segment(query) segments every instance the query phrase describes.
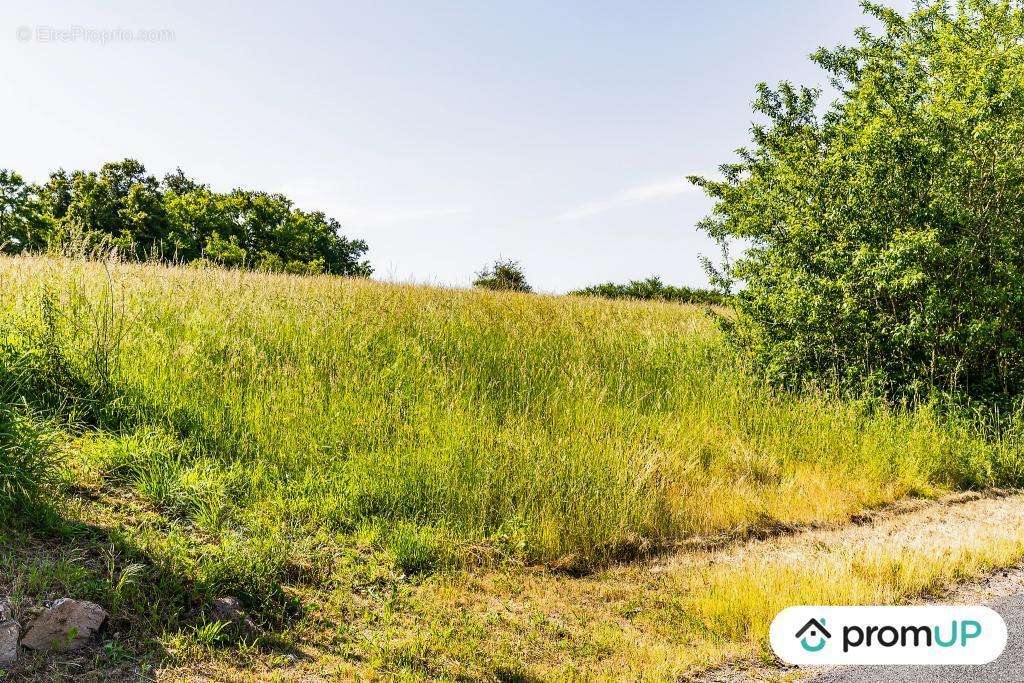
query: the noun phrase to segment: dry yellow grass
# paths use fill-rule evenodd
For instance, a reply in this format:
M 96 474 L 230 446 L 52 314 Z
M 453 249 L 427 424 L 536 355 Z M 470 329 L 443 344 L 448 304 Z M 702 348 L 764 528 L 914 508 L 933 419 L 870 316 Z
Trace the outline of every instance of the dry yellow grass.
M 452 573 L 402 588 L 397 595 L 381 603 L 347 585 L 333 592 L 306 595 L 316 614 L 304 629 L 293 634 L 302 658 L 286 667 L 274 657 L 247 659 L 242 667 L 227 653 L 165 670 L 168 680 L 202 680 L 204 676 L 231 681 L 422 680 L 633 681 L 710 680 L 792 680 L 799 673 L 776 666 L 766 645 L 768 625 L 778 609 L 795 604 L 894 604 L 931 597 L 945 603 L 961 601 L 950 590 L 998 567 L 1014 565 L 1024 556 L 1024 494 L 996 497 L 968 496 L 878 513 L 871 522 L 810 531 L 708 551 L 681 552 L 575 579 L 534 568 Z M 968 592 L 972 605 L 980 599 Z
M 432 580 L 415 592 L 416 618 L 393 628 L 394 648 L 428 667 L 437 667 L 452 675 L 466 670 L 451 652 L 481 650 L 473 658 L 482 665 L 471 676 L 504 667 L 546 680 L 667 680 L 736 662 L 771 661 L 766 637 L 771 620 L 784 607 L 801 604 L 893 604 L 911 600 L 1019 561 L 1024 554 L 1024 495 L 933 505 L 899 515 L 883 515 L 875 522 L 746 543 L 720 551 L 680 553 L 574 580 L 540 571 L 501 571 Z

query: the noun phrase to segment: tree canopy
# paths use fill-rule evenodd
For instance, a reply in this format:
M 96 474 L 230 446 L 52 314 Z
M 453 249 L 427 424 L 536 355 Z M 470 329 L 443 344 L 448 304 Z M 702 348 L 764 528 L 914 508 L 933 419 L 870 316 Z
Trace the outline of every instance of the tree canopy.
M 763 118 L 753 126 L 751 146 L 738 151 L 739 160 L 721 167 L 723 179 L 690 178 L 717 201 L 712 214 L 700 226 L 724 244 L 739 242 L 745 248 L 738 258 L 724 261 L 717 276 L 738 286 L 736 319 L 730 324 L 732 336 L 771 379 L 787 387 L 827 382 L 895 397 L 940 392 L 989 400 L 1011 399 L 1024 391 L 1024 11 L 1019 1 L 963 0 L 954 5 L 936 0 L 919 3 L 909 17 L 875 3 L 863 3 L 864 10 L 880 22 L 881 30 L 859 29 L 853 45 L 819 50 L 811 58 L 827 72 L 839 96 L 826 107 L 819 104 L 820 92 L 784 82 L 774 89 L 760 84 L 753 110 Z
M 222 194 L 188 177 L 179 169 L 158 181 L 139 161 L 127 159 L 102 165 L 100 171 L 54 171 L 43 185 L 31 185 L 14 171 L 0 170 L 0 248 L 8 252 L 37 251 L 74 243 L 115 248 L 124 257 L 143 260 L 152 259 L 184 263 L 202 259 L 219 265 L 307 274 L 325 273 L 366 277 L 373 271 L 363 257 L 368 248 L 364 240 L 344 238 L 339 222 L 318 211 L 301 211 L 283 194 L 238 189 Z

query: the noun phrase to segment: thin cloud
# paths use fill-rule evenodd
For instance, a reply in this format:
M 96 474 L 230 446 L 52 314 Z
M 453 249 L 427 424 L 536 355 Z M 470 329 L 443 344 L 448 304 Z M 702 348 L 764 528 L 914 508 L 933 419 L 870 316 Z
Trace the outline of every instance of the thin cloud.
M 619 192 L 606 199 L 583 204 L 559 214 L 556 219 L 560 221 L 578 220 L 596 215 L 625 206 L 647 202 L 673 196 L 696 193 L 700 191 L 683 177 L 676 179 L 629 188 Z
M 293 199 L 298 207 L 308 210 L 320 210 L 340 221 L 345 228 L 361 229 L 470 214 L 471 208 L 464 206 L 416 206 L 416 201 L 411 199 L 398 200 L 392 205 L 378 203 L 367 205 L 351 202 L 345 197 L 341 196 L 314 179 L 299 178 L 284 184 L 283 193 Z
M 350 223 L 354 225 L 379 226 L 467 214 L 471 211 L 466 208 L 422 208 L 402 209 L 355 207 L 337 209 L 338 218 L 344 223 Z

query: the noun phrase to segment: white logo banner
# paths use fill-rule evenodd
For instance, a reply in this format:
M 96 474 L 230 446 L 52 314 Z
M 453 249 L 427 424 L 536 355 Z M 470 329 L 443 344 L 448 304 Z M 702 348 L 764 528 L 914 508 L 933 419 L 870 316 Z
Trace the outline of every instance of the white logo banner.
M 990 663 L 1001 654 L 1007 642 L 1007 629 L 1002 617 L 991 608 L 980 606 L 921 606 L 887 607 L 880 606 L 828 607 L 801 606 L 784 609 L 773 620 L 770 630 L 770 642 L 775 653 L 785 662 L 796 665 L 970 665 Z

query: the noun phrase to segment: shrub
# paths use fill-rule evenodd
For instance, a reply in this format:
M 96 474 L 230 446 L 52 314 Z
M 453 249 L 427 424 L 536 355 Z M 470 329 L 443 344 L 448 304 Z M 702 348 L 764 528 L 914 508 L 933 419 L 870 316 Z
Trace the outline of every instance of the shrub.
M 989 0 L 965 0 L 954 10 L 936 0 L 922 3 L 907 17 L 869 2 L 863 7 L 883 25 L 878 36 L 861 29 L 853 46 L 819 50 L 811 58 L 828 72 L 841 95 L 821 114 L 817 91 L 783 82 L 776 90 L 760 84 L 754 110 L 767 119 L 754 126 L 752 146 L 739 152 L 739 162 L 722 166 L 724 179 L 690 178 L 718 202 L 701 227 L 725 245 L 738 241 L 747 248 L 736 261 L 725 260 L 718 275 L 739 285 L 736 317 L 729 326 L 734 339 L 775 382 L 790 387 L 827 383 L 895 398 L 941 393 L 1006 402 L 1024 390 L 1024 189 L 1024 69 L 1024 11 L 1018 4 Z
M 531 292 L 532 288 L 527 282 L 523 270 L 518 262 L 511 260 L 498 260 L 478 273 L 474 282 L 474 286 L 493 290 L 501 290 L 523 292 Z
M 722 293 L 704 289 L 666 285 L 657 277 L 650 277 L 644 280 L 633 280 L 626 284 L 605 283 L 570 292 L 573 296 L 595 296 L 612 299 L 658 300 L 681 303 L 711 305 L 724 305 L 729 298 Z

